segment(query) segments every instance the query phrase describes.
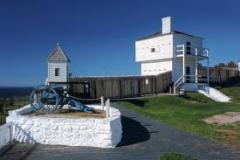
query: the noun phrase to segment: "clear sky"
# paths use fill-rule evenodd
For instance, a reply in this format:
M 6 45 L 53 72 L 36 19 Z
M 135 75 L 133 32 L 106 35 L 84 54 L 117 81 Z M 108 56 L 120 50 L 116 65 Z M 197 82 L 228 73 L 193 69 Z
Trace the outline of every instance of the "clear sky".
M 240 59 L 240 1 L 236 0 L 128 0 L 34 0 L 0 0 L 0 86 L 32 86 L 44 83 L 47 76 L 47 57 L 54 48 L 56 43 L 59 42 L 72 61 L 70 70 L 73 75 L 85 76 L 112 75 L 136 75 L 140 74 L 140 68 L 139 64 L 135 63 L 134 54 L 134 43 L 136 38 L 156 32 L 161 30 L 161 17 L 170 16 L 173 18 L 173 27 L 177 30 L 204 37 L 204 42 L 206 47 L 210 48 L 210 61 L 211 65 L 221 62 Z

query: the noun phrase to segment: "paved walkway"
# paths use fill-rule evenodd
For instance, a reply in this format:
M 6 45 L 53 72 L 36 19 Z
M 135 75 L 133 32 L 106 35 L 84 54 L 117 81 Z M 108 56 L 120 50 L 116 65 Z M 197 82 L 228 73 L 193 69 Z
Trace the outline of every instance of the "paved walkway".
M 0 159 L 5 160 L 21 159 L 32 160 L 58 160 L 62 159 L 67 160 L 107 160 L 155 160 L 159 159 L 160 155 L 165 152 L 177 152 L 189 155 L 193 155 L 201 160 L 240 160 L 240 151 L 235 151 L 227 148 L 222 145 L 218 144 L 192 134 L 183 132 L 171 127 L 149 119 L 139 114 L 124 108 L 114 105 L 121 110 L 123 116 L 122 119 L 124 133 L 122 142 L 119 147 L 112 149 L 106 149 L 87 147 L 74 147 L 62 146 L 40 145 L 18 144 L 9 149 Z

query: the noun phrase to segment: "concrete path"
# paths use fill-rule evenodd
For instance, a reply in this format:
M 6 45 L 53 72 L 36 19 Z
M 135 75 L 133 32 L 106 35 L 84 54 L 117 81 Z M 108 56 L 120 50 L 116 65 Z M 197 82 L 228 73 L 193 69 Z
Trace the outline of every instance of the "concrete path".
M 188 155 L 192 155 L 202 160 L 240 160 L 240 151 L 232 150 L 224 146 L 205 139 L 192 134 L 183 132 L 178 130 L 173 127 L 151 120 L 139 114 L 114 104 L 118 108 L 121 110 L 123 116 L 122 119 L 124 133 L 122 141 L 119 147 L 112 149 L 106 149 L 86 147 L 50 146 L 52 145 L 40 145 L 18 144 L 9 149 L 0 159 L 5 160 L 25 159 L 28 160 L 58 160 L 62 159 L 67 160 L 126 160 L 155 160 L 159 159 L 160 155 L 165 152 L 179 152 Z

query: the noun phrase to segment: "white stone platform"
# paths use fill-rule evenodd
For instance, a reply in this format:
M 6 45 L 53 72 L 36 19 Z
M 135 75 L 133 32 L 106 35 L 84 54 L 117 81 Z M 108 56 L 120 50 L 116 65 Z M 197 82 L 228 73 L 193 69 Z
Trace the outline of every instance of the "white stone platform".
M 18 141 L 24 143 L 30 143 L 51 144 L 56 145 L 79 146 L 86 146 L 106 148 L 110 148 L 115 147 L 121 140 L 122 135 L 121 114 L 119 110 L 115 108 L 111 107 L 110 110 L 110 116 L 106 118 L 82 117 L 62 117 L 64 116 L 59 117 L 43 116 L 39 115 L 35 116 L 27 114 L 31 112 L 30 104 L 21 108 L 13 111 L 9 111 L 9 115 L 7 118 L 7 122 L 13 122 L 13 138 Z M 97 109 L 101 109 L 101 105 L 87 105 Z

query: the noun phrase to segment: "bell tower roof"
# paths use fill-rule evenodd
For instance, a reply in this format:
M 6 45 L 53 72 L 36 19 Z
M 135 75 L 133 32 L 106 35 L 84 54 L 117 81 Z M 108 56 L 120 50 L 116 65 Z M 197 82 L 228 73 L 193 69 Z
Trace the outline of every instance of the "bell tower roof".
M 50 54 L 48 58 L 48 62 L 68 62 L 69 64 L 70 60 L 66 54 L 64 52 L 60 46 L 59 43 L 56 43 L 56 46 L 52 53 Z

